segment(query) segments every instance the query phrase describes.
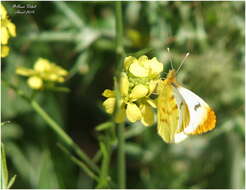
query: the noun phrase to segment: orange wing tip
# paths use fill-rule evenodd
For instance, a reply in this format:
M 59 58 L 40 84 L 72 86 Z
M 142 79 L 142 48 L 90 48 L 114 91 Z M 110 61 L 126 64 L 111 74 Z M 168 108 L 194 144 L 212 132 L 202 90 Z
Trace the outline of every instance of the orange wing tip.
M 201 134 L 212 130 L 215 128 L 216 120 L 216 116 L 214 112 L 211 108 L 208 108 L 207 110 L 207 114 L 203 121 L 201 123 L 196 129 L 196 130 L 191 133 L 191 135 Z

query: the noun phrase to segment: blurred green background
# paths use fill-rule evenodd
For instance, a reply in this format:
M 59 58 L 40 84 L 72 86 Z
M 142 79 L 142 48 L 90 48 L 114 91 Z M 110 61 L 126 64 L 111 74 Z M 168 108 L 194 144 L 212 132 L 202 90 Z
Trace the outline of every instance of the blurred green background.
M 170 60 L 166 48 L 170 48 L 175 68 L 177 68 L 187 52 L 191 53 L 178 75 L 178 81 L 204 99 L 215 110 L 217 117 L 217 128 L 207 134 L 190 138 L 182 143 L 175 145 L 165 144 L 157 134 L 155 125 L 149 128 L 145 128 L 139 123 L 127 123 L 126 132 L 126 154 L 127 188 L 244 188 L 245 156 L 244 140 L 245 136 L 244 119 L 244 44 L 245 2 L 159 2 L 123 2 L 124 44 L 127 55 L 146 48 L 154 48 L 146 54 L 150 57 L 156 56 L 165 66 L 166 72 L 170 67 Z M 9 56 L 1 60 L 2 78 L 29 94 L 32 92 L 26 84 L 26 78 L 15 75 L 15 67 L 20 66 L 31 67 L 39 57 L 46 58 L 71 71 L 70 79 L 64 85 L 71 89 L 70 93 L 47 92 L 39 92 L 36 99 L 42 106 L 72 137 L 89 156 L 93 157 L 99 149 L 98 137 L 100 133 L 95 130 L 96 126 L 111 119 L 103 110 L 101 103 L 104 99 L 101 94 L 105 88 L 112 89 L 116 62 L 115 49 L 115 21 L 114 2 L 2 2 L 8 11 L 11 20 L 16 24 L 17 36 L 9 41 L 11 49 Z M 57 136 L 48 128 L 46 123 L 34 112 L 28 103 L 16 95 L 14 91 L 2 85 L 1 92 L 2 121 L 12 122 L 2 127 L 2 140 L 5 145 L 8 167 L 10 176 L 17 174 L 13 188 L 95 188 L 95 182 L 69 160 L 57 146 Z M 117 163 L 116 147 L 114 146 L 109 171 L 112 181 L 116 181 Z M 14 5 L 37 5 L 34 14 L 18 14 Z M 117 188 L 112 184 L 111 188 Z

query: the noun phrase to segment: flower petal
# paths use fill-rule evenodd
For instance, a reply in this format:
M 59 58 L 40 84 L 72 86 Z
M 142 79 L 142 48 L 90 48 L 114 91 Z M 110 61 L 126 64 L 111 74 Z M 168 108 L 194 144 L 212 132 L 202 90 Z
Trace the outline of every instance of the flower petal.
M 1 32 L 0 36 L 1 34 L 1 44 L 5 44 L 4 45 L 8 43 L 9 35 L 9 34 L 6 27 L 1 26 L 0 32 Z
M 2 46 L 1 47 L 1 57 L 6 57 L 9 53 L 9 47 L 5 45 L 4 45 Z
M 149 83 L 149 91 L 148 95 L 152 94 L 155 90 L 157 86 L 158 80 L 151 80 Z
M 34 66 L 34 70 L 38 71 L 39 72 L 49 72 L 51 70 L 51 66 L 50 62 L 46 59 L 42 58 L 39 58 L 36 62 Z
M 124 60 L 124 68 L 127 72 L 130 66 L 133 62 L 134 62 L 138 60 L 136 58 L 131 56 L 127 56 Z
M 163 70 L 163 64 L 159 62 L 156 58 L 155 56 L 154 58 L 153 58 L 149 61 L 150 67 L 150 74 L 154 76 L 159 75 Z
M 148 64 L 148 57 L 145 55 L 143 55 L 138 58 L 139 64 L 143 66 L 147 64 L 146 63 Z
M 146 101 L 151 107 L 156 108 L 157 108 L 157 99 L 153 99 L 155 100 L 148 98 Z
M 148 88 L 141 84 L 140 84 L 136 86 L 132 89 L 131 95 L 130 93 L 130 98 L 134 101 L 143 97 L 147 95 L 148 93 Z
M 147 77 L 148 75 L 148 69 L 147 69 L 139 64 L 136 60 L 135 62 L 132 63 L 129 68 L 130 73 L 137 77 Z
M 132 122 L 136 122 L 136 121 L 141 119 L 141 112 L 137 105 L 133 103 L 128 103 L 127 106 L 126 111 L 126 115 L 129 121 Z
M 7 17 L 7 12 L 5 8 L 2 4 L 1 2 L 0 5 L 0 11 L 1 19 L 6 19 Z
M 154 121 L 154 113 L 152 109 L 149 105 L 145 104 L 141 104 L 140 107 L 141 112 L 142 116 L 141 122 L 144 124 L 142 125 L 149 126 L 153 125 Z
M 114 91 L 107 89 L 106 88 L 102 94 L 103 96 L 109 98 L 110 97 L 114 97 L 115 96 Z
M 9 32 L 11 36 L 15 37 L 16 35 L 16 28 L 15 24 L 11 23 L 13 22 L 8 21 L 7 26 Z
M 18 74 L 24 76 L 30 76 L 35 74 L 36 72 L 34 70 L 22 67 L 17 67 L 16 70 L 16 74 Z
M 128 95 L 129 85 L 129 81 L 127 76 L 126 73 L 123 72 L 121 75 L 120 84 L 120 91 L 123 96 L 127 96 Z
M 114 113 L 113 112 L 116 100 L 115 98 L 107 98 L 103 103 L 102 105 L 104 106 L 106 112 L 110 114 Z

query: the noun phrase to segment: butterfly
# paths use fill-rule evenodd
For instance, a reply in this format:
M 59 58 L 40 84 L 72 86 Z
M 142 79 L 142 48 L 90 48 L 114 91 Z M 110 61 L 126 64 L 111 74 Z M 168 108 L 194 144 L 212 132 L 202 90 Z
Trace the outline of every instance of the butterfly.
M 176 78 L 176 71 L 172 68 L 167 75 L 166 80 L 160 80 L 158 84 L 157 91 L 158 95 L 157 102 L 157 120 L 158 122 L 157 127 L 158 133 L 166 143 L 178 143 L 184 140 L 191 135 L 195 135 L 204 133 L 211 130 L 215 128 L 216 121 L 216 117 L 215 113 L 204 100 L 191 91 L 183 87 L 177 83 Z

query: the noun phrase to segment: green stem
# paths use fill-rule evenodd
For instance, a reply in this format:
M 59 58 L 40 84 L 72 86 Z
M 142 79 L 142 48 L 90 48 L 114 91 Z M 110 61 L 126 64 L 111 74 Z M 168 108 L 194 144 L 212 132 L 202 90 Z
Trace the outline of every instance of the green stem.
M 76 144 L 75 143 L 70 136 L 68 136 L 62 128 L 46 113 L 40 106 L 36 101 L 32 100 L 31 103 L 32 108 L 44 119 L 55 132 L 68 147 L 73 149 L 80 157 L 83 160 L 95 171 L 98 172 L 98 168 L 97 167 L 89 158 L 85 153 L 81 151 L 80 147 Z
M 31 99 L 25 94 L 14 86 L 5 81 L 1 81 L 5 84 L 12 89 L 20 96 L 30 103 L 35 112 L 44 119 L 44 120 L 53 131 L 57 134 L 64 144 L 75 152 L 91 169 L 97 173 L 99 172 L 99 170 L 95 163 L 93 163 L 90 159 L 80 148 L 73 140 L 69 135 L 67 135 L 65 131 L 50 117 L 36 101 Z
M 63 146 L 60 144 L 58 144 L 58 146 L 68 157 L 72 161 L 76 164 L 83 170 L 85 171 L 85 173 L 93 179 L 97 181 L 100 179 L 92 172 L 91 171 L 86 165 L 74 156 L 72 156 L 68 150 Z
M 119 188 L 124 189 L 125 189 L 126 185 L 126 179 L 125 175 L 126 171 L 125 166 L 125 146 L 124 129 L 124 123 L 120 124 L 119 124 L 117 128 L 118 130 L 118 182 Z
M 116 24 L 116 47 L 117 61 L 116 76 L 119 78 L 120 73 L 122 69 L 122 60 L 124 55 L 125 57 L 125 53 L 123 43 L 123 31 L 122 14 L 122 6 L 120 1 L 116 1 L 118 2 L 115 2 L 115 6 Z
M 122 64 L 123 56 L 125 55 L 123 43 L 123 31 L 122 12 L 122 5 L 120 1 L 115 2 L 116 28 L 116 45 L 117 63 L 116 74 L 117 78 L 117 82 L 119 82 L 120 78 L 120 73 L 122 69 Z M 126 177 L 125 158 L 125 149 L 124 126 L 125 128 L 124 123 L 122 123 L 117 126 L 118 134 L 118 183 L 118 188 L 124 189 L 126 186 Z M 117 84 L 116 85 L 117 85 L 115 90 L 119 92 L 119 88 Z M 119 101 L 119 97 L 115 99 L 117 99 L 117 102 Z M 120 104 L 116 103 L 117 106 L 117 104 L 119 105 Z

